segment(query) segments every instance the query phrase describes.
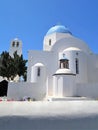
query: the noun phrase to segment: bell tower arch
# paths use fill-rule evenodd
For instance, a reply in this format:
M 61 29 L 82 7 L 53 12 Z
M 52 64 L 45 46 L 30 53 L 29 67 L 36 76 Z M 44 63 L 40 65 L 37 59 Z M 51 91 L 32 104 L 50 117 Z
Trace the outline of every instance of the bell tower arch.
M 13 57 L 13 55 L 16 51 L 19 56 L 23 55 L 22 54 L 22 41 L 17 38 L 15 38 L 15 39 L 11 41 L 9 52 L 10 56 Z

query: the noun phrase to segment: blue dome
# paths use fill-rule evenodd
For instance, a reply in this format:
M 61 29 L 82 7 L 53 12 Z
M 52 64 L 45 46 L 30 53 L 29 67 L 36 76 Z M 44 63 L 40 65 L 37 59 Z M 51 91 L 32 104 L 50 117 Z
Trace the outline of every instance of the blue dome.
M 69 30 L 69 29 L 62 25 L 58 25 L 54 26 L 48 30 L 49 31 L 45 34 L 47 35 L 55 33 L 68 33 L 72 34 Z

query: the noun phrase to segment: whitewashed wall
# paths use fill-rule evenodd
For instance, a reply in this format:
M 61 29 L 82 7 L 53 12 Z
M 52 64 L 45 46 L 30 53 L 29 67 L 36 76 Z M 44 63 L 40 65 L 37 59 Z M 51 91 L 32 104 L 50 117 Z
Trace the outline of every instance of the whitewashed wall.
M 27 82 L 20 82 L 14 83 L 16 82 L 10 82 L 8 85 L 8 91 L 7 95 L 8 99 L 12 99 L 17 100 L 23 99 L 25 97 L 31 97 L 32 99 L 41 100 L 45 97 L 46 93 L 45 90 L 46 89 L 41 86 L 36 85 L 38 84 Z
M 72 75 L 55 75 L 53 76 L 54 80 L 53 93 L 54 95 L 53 96 L 59 97 L 74 96 L 75 94 L 75 77 Z
M 93 98 L 98 98 L 98 83 L 94 84 L 77 84 L 76 89 L 76 96 L 81 96 Z
M 83 41 L 73 36 L 69 36 L 71 37 L 64 38 L 57 41 L 54 45 L 53 47 L 52 45 L 51 51 L 57 52 L 61 52 L 65 49 L 69 48 L 70 47 L 74 47 L 78 48 L 87 54 L 90 54 L 91 52 L 91 51 L 87 44 Z
M 70 37 L 71 35 L 67 33 L 66 34 L 64 33 L 52 33 L 54 34 L 47 35 L 44 37 L 43 46 L 43 50 L 46 51 L 51 51 L 52 46 L 59 40 L 67 37 Z M 49 40 L 51 40 L 51 45 L 49 45 Z
M 46 70 L 46 82 L 45 80 L 46 84 L 46 87 L 48 87 L 49 93 L 47 94 L 52 95 L 53 89 L 53 80 L 52 76 L 56 71 L 58 68 L 58 54 L 54 52 L 44 51 L 29 51 L 29 53 L 28 57 L 29 55 L 28 59 L 29 57 L 28 62 L 28 66 L 27 77 L 27 81 L 30 82 L 31 82 L 31 76 L 32 70 L 31 72 L 32 66 L 33 66 L 38 63 L 41 63 L 45 66 Z
M 76 83 L 87 83 L 87 79 L 88 81 L 87 76 L 87 54 L 84 53 L 84 52 L 77 50 L 65 50 L 64 52 L 66 56 L 69 61 L 69 67 L 74 74 L 76 74 L 76 62 L 75 64 L 76 58 L 77 58 L 79 62 L 79 74 L 76 75 Z
M 92 54 L 88 56 L 87 63 L 87 69 L 88 73 L 87 78 L 88 76 L 88 82 L 91 83 L 98 83 L 98 55 Z

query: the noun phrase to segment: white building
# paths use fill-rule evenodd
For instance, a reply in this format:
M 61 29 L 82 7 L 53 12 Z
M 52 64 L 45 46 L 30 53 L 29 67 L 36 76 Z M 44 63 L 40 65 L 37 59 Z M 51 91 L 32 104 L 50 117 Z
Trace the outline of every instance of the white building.
M 32 129 L 55 130 L 59 129 L 63 130 L 67 129 L 74 130 L 98 130 L 98 101 L 90 100 L 87 97 L 94 98 L 98 98 L 98 55 L 92 53 L 86 43 L 79 39 L 73 36 L 69 30 L 63 26 L 59 25 L 60 26 L 55 26 L 49 29 L 44 39 L 43 51 L 29 51 L 28 64 L 28 69 L 27 82 L 9 83 L 8 90 L 8 98 L 13 98 L 18 100 L 26 96 L 28 96 L 37 100 L 41 100 L 45 98 L 53 100 L 68 100 L 66 101 L 49 102 L 45 101 L 37 102 L 11 102 L 7 103 L 3 102 L 1 104 L 2 109 L 0 109 L 0 116 L 1 122 L 0 128 L 2 129 L 6 128 L 9 130 L 12 128 L 13 130 L 20 129 Z M 1 125 L 5 122 L 5 126 Z M 88 101 L 82 101 L 87 99 Z M 81 101 L 76 101 L 80 99 Z M 6 123 L 6 119 L 7 121 L 9 123 Z M 76 96 L 82 97 L 80 98 Z
M 98 98 L 98 55 L 92 53 L 92 52 L 88 46 L 85 42 L 73 36 L 71 32 L 65 27 L 61 25 L 56 25 L 48 30 L 48 31 L 44 38 L 43 45 L 43 51 L 36 51 L 30 50 L 28 53 L 28 64 L 27 79 L 27 83 L 22 83 L 21 87 L 15 89 L 15 87 L 13 88 L 11 83 L 10 82 L 9 87 L 8 96 L 17 98 L 17 94 L 15 97 L 16 92 L 18 95 L 23 96 L 27 95 L 32 97 L 33 98 L 40 100 L 46 97 L 47 98 L 61 98 L 70 97 L 81 96 Z M 28 83 L 28 88 L 27 86 Z

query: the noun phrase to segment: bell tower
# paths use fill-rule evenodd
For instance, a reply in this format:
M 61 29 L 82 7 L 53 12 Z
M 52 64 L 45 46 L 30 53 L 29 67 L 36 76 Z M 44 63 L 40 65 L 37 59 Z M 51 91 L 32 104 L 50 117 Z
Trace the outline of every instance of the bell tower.
M 13 57 L 13 55 L 16 51 L 19 56 L 23 55 L 22 54 L 22 41 L 17 38 L 15 38 L 15 39 L 11 41 L 9 52 L 10 56 Z

